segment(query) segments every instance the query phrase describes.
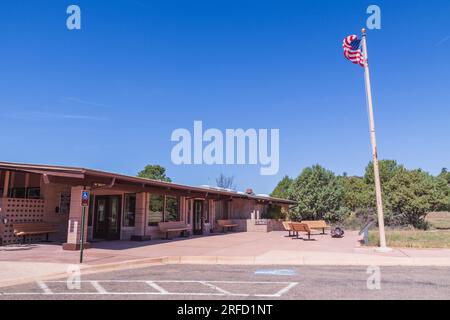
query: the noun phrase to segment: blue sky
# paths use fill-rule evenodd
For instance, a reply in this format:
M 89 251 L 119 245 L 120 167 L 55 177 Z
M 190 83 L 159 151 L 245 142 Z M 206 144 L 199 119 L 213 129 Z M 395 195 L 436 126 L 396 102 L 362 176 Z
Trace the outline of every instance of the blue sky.
M 303 167 L 318 163 L 336 172 L 361 175 L 371 156 L 362 69 L 343 59 L 341 42 L 346 35 L 358 33 L 367 20 L 366 8 L 371 4 L 379 5 L 382 12 L 382 29 L 368 31 L 368 42 L 380 158 L 395 159 L 410 168 L 420 167 L 436 175 L 444 167 L 450 167 L 450 34 L 450 1 L 202 1 L 149 1 L 139 0 L 95 1 L 30 0 L 26 1 L 3 1 L 0 12 L 1 60 L 0 95 L 0 161 L 59 164 L 89 167 L 135 175 L 146 163 L 164 165 L 173 181 L 195 185 L 213 184 L 220 172 L 233 177 L 240 190 L 251 186 L 259 193 L 269 193 L 283 175 L 297 176 Z M 175 128 L 192 128 L 194 120 L 202 120 L 206 128 L 280 128 L 280 170 L 277 176 L 259 176 L 259 166 L 220 165 L 176 166 L 170 162 L 171 134 Z M 69 31 L 66 27 L 66 7 L 71 4 L 80 5 L 82 12 L 82 31 Z

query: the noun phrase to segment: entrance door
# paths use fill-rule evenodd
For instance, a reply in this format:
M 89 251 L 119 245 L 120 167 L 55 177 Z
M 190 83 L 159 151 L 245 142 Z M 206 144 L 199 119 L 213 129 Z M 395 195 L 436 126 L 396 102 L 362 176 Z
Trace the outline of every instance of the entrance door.
M 203 234 L 204 219 L 203 212 L 204 212 L 203 207 L 203 201 L 201 200 L 194 200 L 194 205 L 193 226 L 193 233 L 198 235 L 199 234 Z
M 121 196 L 96 196 L 95 201 L 95 205 L 94 228 L 93 237 L 97 239 L 117 240 L 120 239 L 120 232 L 121 210 Z

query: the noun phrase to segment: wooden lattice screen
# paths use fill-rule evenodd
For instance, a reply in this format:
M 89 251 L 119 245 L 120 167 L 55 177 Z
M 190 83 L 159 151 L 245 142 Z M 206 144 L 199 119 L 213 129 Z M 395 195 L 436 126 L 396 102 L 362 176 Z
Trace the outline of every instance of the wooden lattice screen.
M 0 238 L 3 238 L 3 244 L 8 244 L 17 243 L 20 241 L 20 237 L 15 237 L 13 230 L 13 224 L 15 223 L 42 222 L 44 214 L 44 200 L 40 199 L 32 199 L 10 198 L 1 199 L 2 214 L 1 215 L 8 220 L 7 224 L 4 227 L 3 235 L 0 234 Z M 43 240 L 43 235 L 28 236 L 26 240 L 34 242 Z

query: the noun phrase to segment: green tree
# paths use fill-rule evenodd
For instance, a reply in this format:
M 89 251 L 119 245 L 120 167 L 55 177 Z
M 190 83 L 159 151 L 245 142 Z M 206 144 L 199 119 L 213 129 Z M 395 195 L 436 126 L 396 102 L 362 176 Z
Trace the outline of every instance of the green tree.
M 339 209 L 342 197 L 342 189 L 334 173 L 324 168 L 319 165 L 315 165 L 304 169 L 301 173 L 292 183 L 289 189 L 289 198 L 293 200 L 297 201 L 298 205 L 292 211 L 292 218 L 297 219 L 323 219 L 327 213 L 334 212 Z
M 395 224 L 403 225 L 408 224 L 418 228 L 426 228 L 427 224 L 424 219 L 428 212 L 437 210 L 441 210 L 449 205 L 450 201 L 450 191 L 445 181 L 441 178 L 437 178 L 421 170 L 408 170 L 401 168 L 393 176 L 386 185 L 386 205 L 393 216 Z
M 441 174 L 440 172 L 439 177 L 445 180 L 450 187 L 450 172 L 448 172 L 447 168 L 443 168 L 441 171 Z
M 289 198 L 289 194 L 288 192 L 289 188 L 291 185 L 293 180 L 286 175 L 283 178 L 277 185 L 270 195 L 272 197 L 278 198 L 287 199 Z
M 379 165 L 380 179 L 382 187 L 389 182 L 391 178 L 395 175 L 397 171 L 402 170 L 403 166 L 398 164 L 395 160 L 380 160 Z M 365 170 L 364 181 L 368 184 L 374 186 L 374 175 L 373 162 L 371 161 L 367 166 Z
M 354 212 L 358 209 L 362 209 L 374 207 L 376 206 L 376 202 L 375 197 L 374 188 L 366 183 L 365 183 L 363 178 L 354 176 L 348 177 L 345 176 L 338 178 L 342 188 L 342 206 L 348 208 Z
M 166 176 L 166 169 L 163 167 L 159 165 L 147 165 L 143 170 L 138 173 L 138 177 L 146 178 L 156 180 L 168 182 L 172 182 L 170 178 Z

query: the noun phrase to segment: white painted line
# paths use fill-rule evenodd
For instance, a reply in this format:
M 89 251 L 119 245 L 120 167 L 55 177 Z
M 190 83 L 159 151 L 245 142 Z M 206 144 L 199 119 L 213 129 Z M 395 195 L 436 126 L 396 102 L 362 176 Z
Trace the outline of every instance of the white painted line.
M 291 288 L 295 287 L 298 283 L 296 282 L 292 282 L 294 283 L 291 283 L 284 288 L 279 291 L 275 294 L 276 296 L 281 297 L 284 293 L 288 292 Z
M 243 284 L 285 284 L 287 285 L 293 282 L 282 281 L 284 282 L 276 281 L 227 281 L 205 280 L 87 280 L 81 281 L 81 283 L 89 283 L 93 281 L 100 283 L 144 283 L 148 282 L 167 283 L 198 283 L 202 282 L 215 283 Z M 45 283 L 65 283 L 67 280 L 46 280 Z
M 244 296 L 248 296 L 248 294 L 235 294 L 221 288 L 211 283 L 209 283 L 204 281 L 200 281 L 200 283 L 211 288 L 220 292 L 226 295 L 232 295 L 237 296 L 235 295 Z
M 226 296 L 225 294 L 219 293 L 190 293 L 170 292 L 166 293 L 154 292 L 109 292 L 105 293 L 91 292 L 57 292 L 49 294 L 54 296 L 61 295 L 100 295 L 104 294 L 111 295 L 178 295 L 182 296 L 186 295 L 201 296 Z M 13 293 L 2 293 L 5 295 L 50 295 L 45 293 L 39 292 L 17 292 Z
M 41 288 L 44 294 L 52 294 L 52 292 L 49 288 L 44 282 L 39 280 L 40 281 L 36 281 L 37 285 Z
M 165 294 L 169 294 L 169 292 L 157 284 L 152 281 L 146 281 L 147 284 L 151 287 L 158 291 L 160 293 Z
M 81 292 L 77 291 L 67 292 L 61 292 L 53 293 L 43 281 L 36 281 L 37 285 L 41 288 L 42 292 L 15 292 L 11 293 L 5 292 L 0 292 L 0 294 L 16 296 L 21 295 L 81 295 L 122 295 L 126 296 L 135 295 L 165 295 L 188 296 L 230 296 L 247 297 L 251 296 L 260 297 L 280 297 L 299 283 L 295 282 L 281 282 L 259 281 L 211 281 L 189 280 L 105 280 L 88 280 L 79 282 L 86 283 L 90 283 L 98 292 Z M 233 284 L 249 284 L 253 285 L 258 284 L 283 284 L 287 285 L 274 294 L 261 294 L 239 293 L 233 293 L 219 287 L 212 283 Z M 156 290 L 158 292 L 109 292 L 99 283 L 145 283 Z M 217 291 L 216 293 L 196 292 L 169 292 L 155 282 L 164 283 L 199 283 Z M 53 283 L 65 283 L 66 281 L 50 280 L 44 282 Z
M 109 294 L 109 293 L 105 288 L 100 285 L 98 281 L 90 281 L 90 282 L 95 289 L 96 289 L 99 294 Z

